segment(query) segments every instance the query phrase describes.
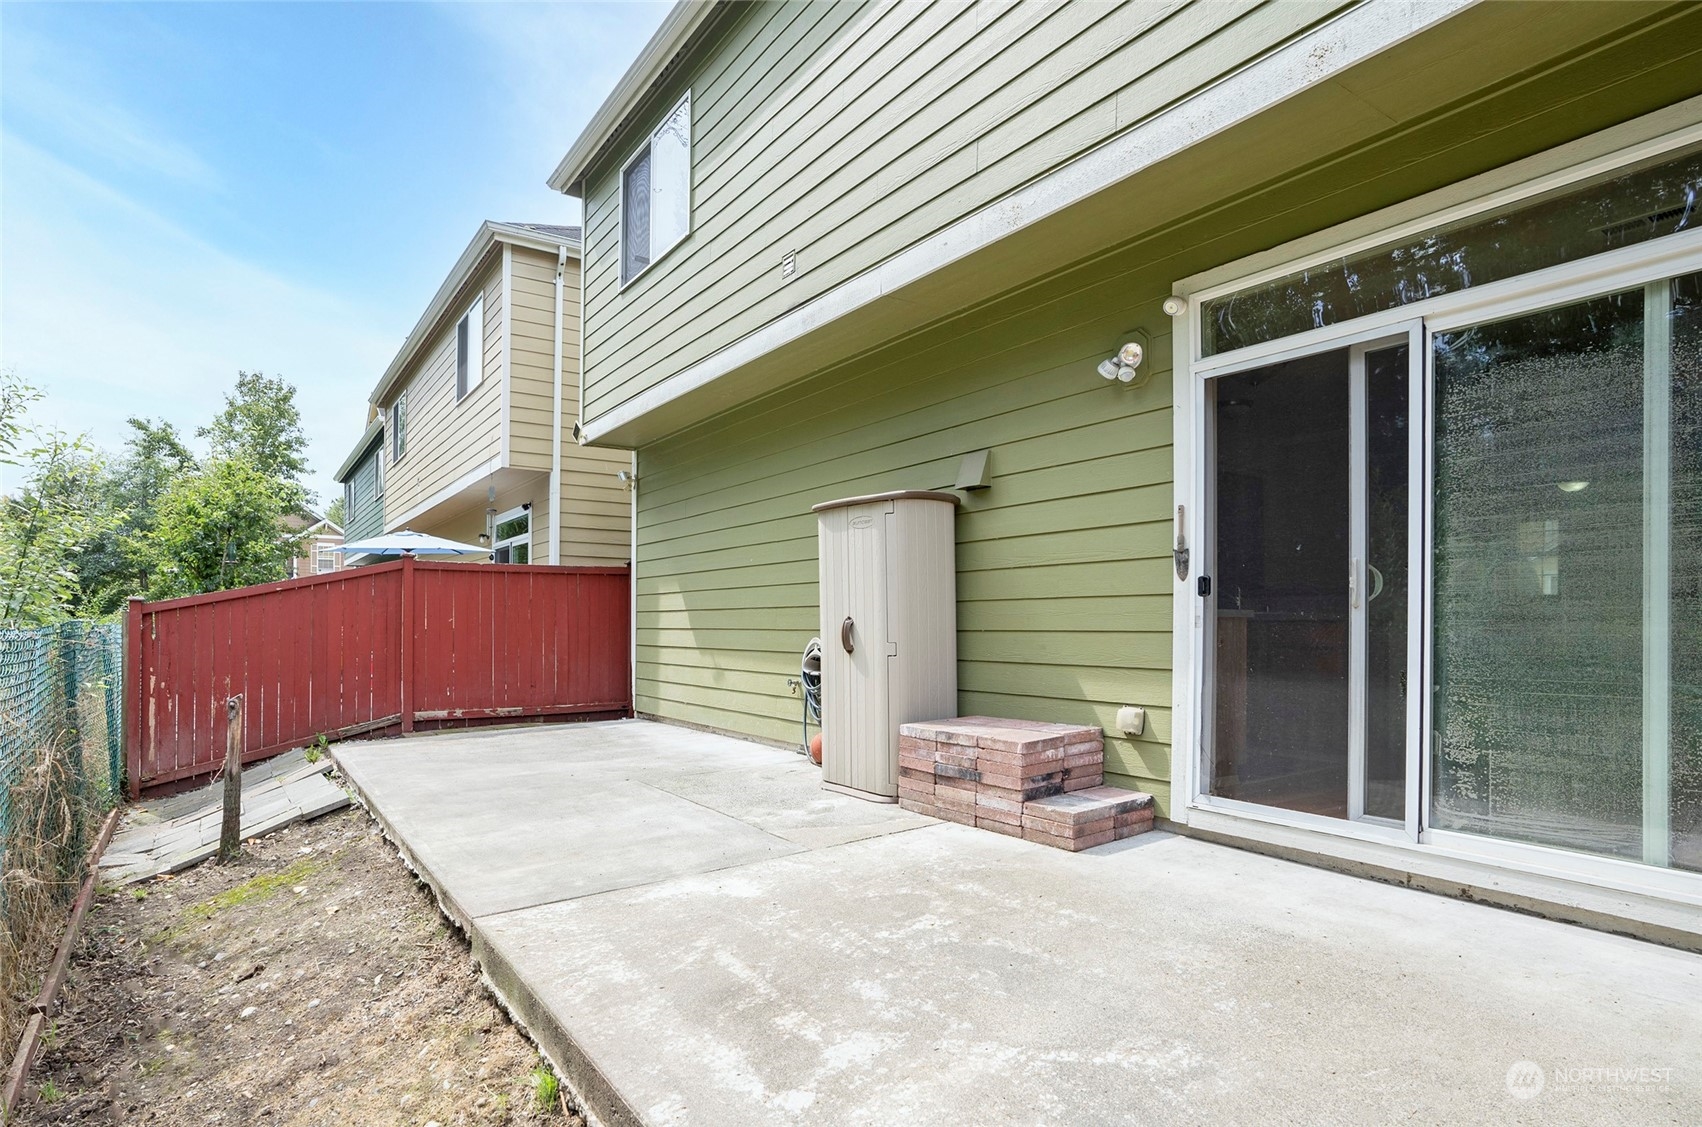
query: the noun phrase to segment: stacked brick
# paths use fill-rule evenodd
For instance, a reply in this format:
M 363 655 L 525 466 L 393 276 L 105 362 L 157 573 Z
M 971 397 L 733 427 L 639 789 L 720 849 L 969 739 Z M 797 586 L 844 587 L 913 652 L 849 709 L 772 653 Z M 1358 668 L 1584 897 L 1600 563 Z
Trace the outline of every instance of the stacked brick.
M 949 720 L 902 725 L 899 743 L 899 804 L 907 810 L 1077 852 L 1146 831 L 1154 824 L 1152 796 L 1103 785 L 1103 738 L 1099 728 L 984 717 L 964 717 Z

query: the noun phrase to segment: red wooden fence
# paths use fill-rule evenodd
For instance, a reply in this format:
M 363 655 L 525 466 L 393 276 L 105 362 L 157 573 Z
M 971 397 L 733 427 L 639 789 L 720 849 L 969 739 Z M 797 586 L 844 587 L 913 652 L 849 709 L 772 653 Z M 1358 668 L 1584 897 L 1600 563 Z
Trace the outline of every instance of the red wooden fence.
M 214 772 L 223 759 L 226 698 L 244 694 L 245 760 L 261 758 L 317 739 L 513 718 L 630 715 L 630 579 L 628 569 L 432 563 L 404 560 L 313 577 L 161 602 L 131 601 L 127 621 L 126 762 L 131 796 L 173 781 Z

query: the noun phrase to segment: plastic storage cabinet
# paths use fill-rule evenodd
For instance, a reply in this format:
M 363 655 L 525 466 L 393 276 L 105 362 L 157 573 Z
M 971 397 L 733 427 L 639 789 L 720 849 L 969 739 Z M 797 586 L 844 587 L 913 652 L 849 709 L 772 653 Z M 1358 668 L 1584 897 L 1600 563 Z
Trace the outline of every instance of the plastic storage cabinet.
M 849 498 L 817 505 L 823 662 L 823 786 L 869 800 L 896 801 L 898 729 L 901 724 L 956 716 L 955 519 L 958 496 L 944 492 L 908 491 Z

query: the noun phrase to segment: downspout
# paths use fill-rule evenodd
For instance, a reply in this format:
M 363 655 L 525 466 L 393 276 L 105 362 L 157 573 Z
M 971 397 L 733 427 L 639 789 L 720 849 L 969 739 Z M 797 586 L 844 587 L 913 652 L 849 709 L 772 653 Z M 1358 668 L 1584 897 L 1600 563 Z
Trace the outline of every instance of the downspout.
M 567 246 L 560 246 L 558 253 L 554 298 L 554 374 L 553 383 L 552 450 L 549 488 L 552 534 L 547 557 L 549 565 L 560 564 L 562 533 L 561 501 L 563 377 L 563 300 L 562 293 L 567 257 Z

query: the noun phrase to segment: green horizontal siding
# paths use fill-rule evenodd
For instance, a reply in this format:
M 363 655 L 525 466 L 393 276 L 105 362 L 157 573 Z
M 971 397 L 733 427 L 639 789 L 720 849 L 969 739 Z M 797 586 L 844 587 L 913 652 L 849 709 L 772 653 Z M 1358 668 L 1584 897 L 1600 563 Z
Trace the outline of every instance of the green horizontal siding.
M 1185 179 L 1163 201 L 1173 210 L 1143 234 L 997 297 L 966 286 L 959 313 L 813 375 L 801 358 L 797 382 L 641 448 L 639 456 L 636 677 L 641 711 L 784 742 L 798 739 L 799 701 L 786 688 L 804 642 L 818 631 L 815 502 L 873 491 L 950 485 L 963 452 L 991 447 L 992 488 L 969 497 L 957 519 L 960 710 L 1109 726 L 1122 703 L 1147 706 L 1150 726 L 1140 740 L 1109 734 L 1106 757 L 1112 781 L 1153 791 L 1168 813 L 1171 756 L 1172 434 L 1169 321 L 1157 307 L 1175 280 L 1702 92 L 1702 9 L 1646 7 L 1640 28 L 1562 49 L 1563 33 L 1519 8 L 1493 9 L 1485 19 L 1531 22 L 1528 38 L 1553 35 L 1550 66 L 1479 91 L 1463 83 L 1456 96 L 1305 167 L 1252 181 L 1302 118 L 1343 108 L 1337 91 L 1282 108 L 1266 132 L 1249 133 L 1213 175 L 1248 181 L 1227 205 L 1209 184 L 1190 213 Z M 1106 384 L 1092 368 L 1135 328 L 1148 333 L 1152 377 L 1138 390 Z M 1476 44 L 1462 29 L 1425 46 L 1419 59 L 1469 57 Z M 694 340 L 703 318 L 681 311 L 657 338 L 673 343 Z M 1362 81 L 1354 113 L 1392 93 Z M 1077 218 L 1079 238 L 1096 223 L 1095 204 Z
M 1102 141 L 1139 118 L 1223 76 L 1344 6 L 1341 0 L 1225 1 L 1129 0 L 1123 3 L 998 5 L 761 3 L 750 5 L 654 100 L 656 117 L 687 87 L 693 92 L 693 234 L 626 289 L 618 286 L 618 165 L 639 141 L 636 135 L 592 179 L 586 198 L 586 412 L 591 418 Z M 797 251 L 800 271 L 790 282 L 778 274 L 782 255 Z M 658 331 L 685 319 L 699 326 L 688 340 Z
M 344 534 L 346 539 L 352 541 L 381 535 L 384 531 L 384 503 L 376 488 L 378 469 L 377 463 L 383 452 L 383 443 L 377 443 L 366 457 L 356 464 L 350 477 L 354 485 L 355 504 L 345 515 Z
M 1122 280 L 1107 277 L 1084 294 L 1078 278 L 1058 283 L 1051 301 L 1027 297 L 989 309 L 913 343 L 802 384 L 640 451 L 637 706 L 646 713 L 781 740 L 798 740 L 800 700 L 787 689 L 804 643 L 818 632 L 816 502 L 872 491 L 950 485 L 963 452 L 991 447 L 992 488 L 969 496 L 957 519 L 960 704 L 967 710 L 1111 727 L 1117 706 L 1142 703 L 1151 713 L 1145 737 L 1108 739 L 1108 767 L 1117 781 L 1168 797 L 1170 689 L 1169 571 L 1171 434 L 1168 320 L 1156 309 L 1163 293 L 1149 291 L 1139 307 L 1155 358 L 1150 381 L 1138 390 L 1108 384 L 1093 371 L 1132 325 Z

